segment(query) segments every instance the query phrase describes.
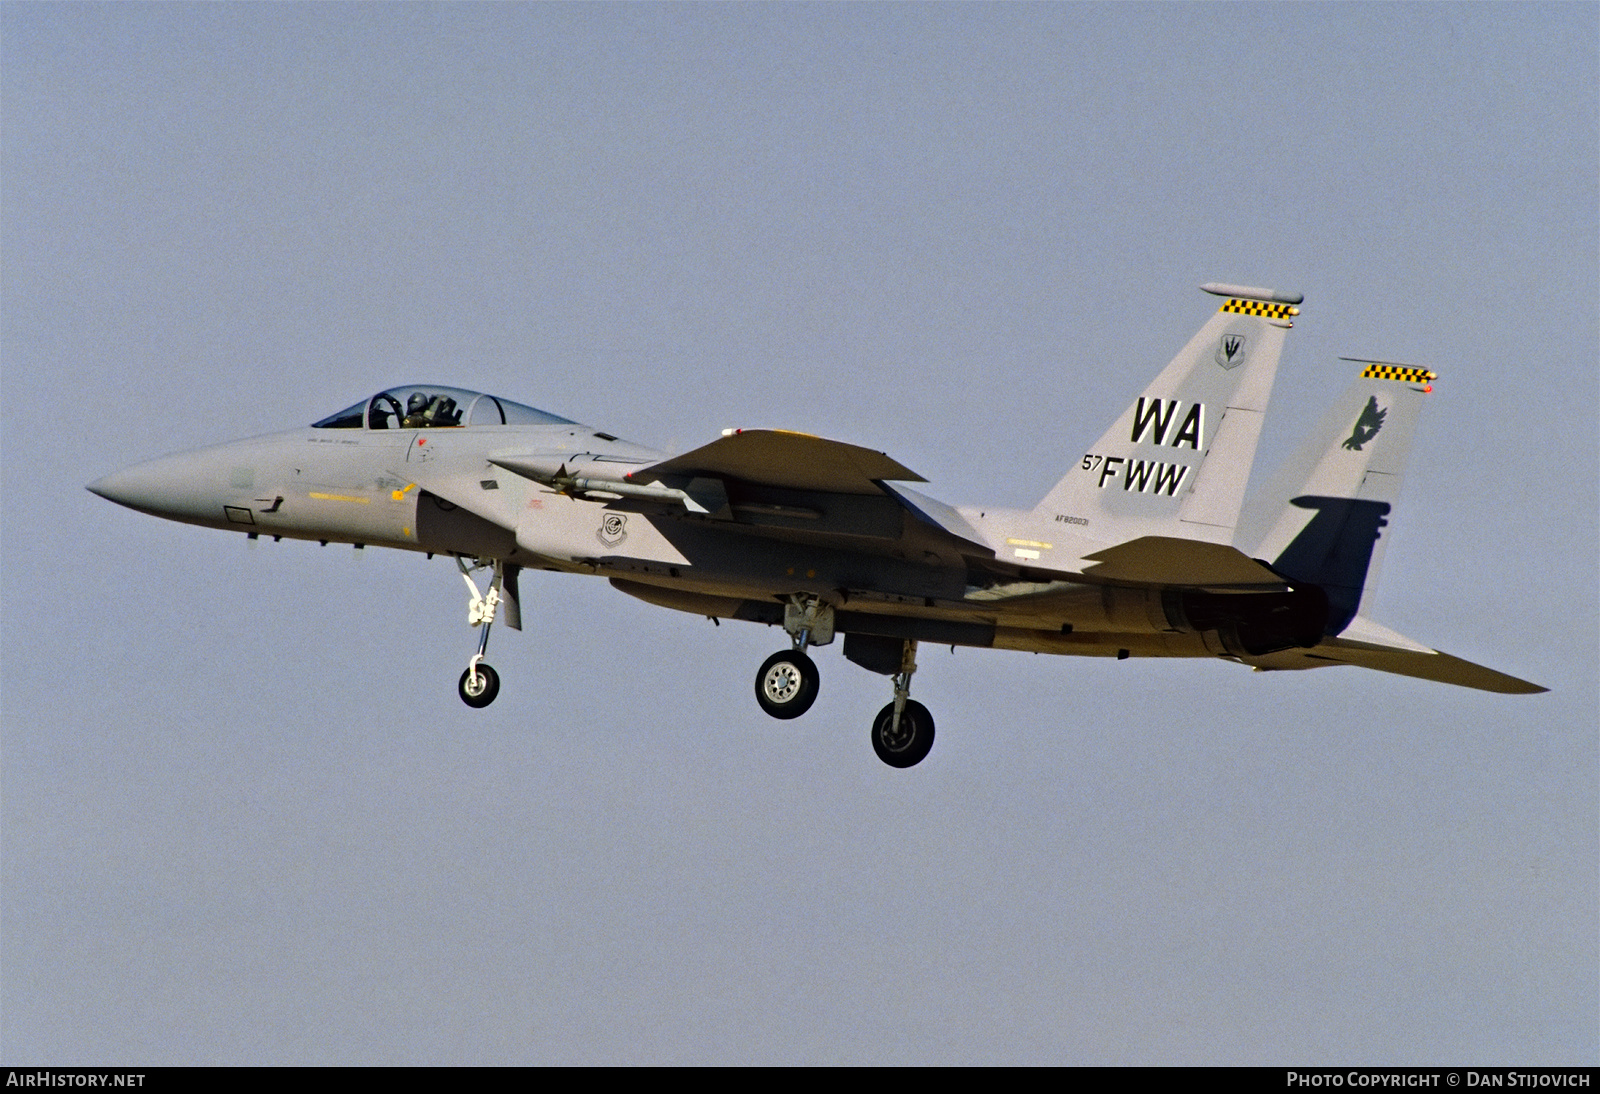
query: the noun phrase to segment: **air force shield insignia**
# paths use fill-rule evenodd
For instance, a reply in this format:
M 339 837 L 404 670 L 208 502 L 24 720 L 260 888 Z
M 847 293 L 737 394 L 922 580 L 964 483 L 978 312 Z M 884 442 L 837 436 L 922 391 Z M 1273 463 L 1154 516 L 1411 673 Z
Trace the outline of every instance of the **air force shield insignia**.
M 617 547 L 626 537 L 626 515 L 617 513 L 606 513 L 597 532 L 597 537 L 602 544 L 607 547 Z
M 1235 333 L 1225 333 L 1221 338 L 1214 355 L 1215 362 L 1225 370 L 1230 370 L 1242 364 L 1246 357 L 1246 346 L 1247 340 L 1244 335 Z

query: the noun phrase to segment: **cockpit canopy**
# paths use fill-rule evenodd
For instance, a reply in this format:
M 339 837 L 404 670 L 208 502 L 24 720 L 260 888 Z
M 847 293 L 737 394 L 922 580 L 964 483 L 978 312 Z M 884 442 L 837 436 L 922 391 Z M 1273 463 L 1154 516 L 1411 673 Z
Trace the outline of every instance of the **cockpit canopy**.
M 313 424 L 313 428 L 380 429 L 411 429 L 522 425 L 574 424 L 567 419 L 518 403 L 491 395 L 440 385 L 409 385 L 389 389 Z

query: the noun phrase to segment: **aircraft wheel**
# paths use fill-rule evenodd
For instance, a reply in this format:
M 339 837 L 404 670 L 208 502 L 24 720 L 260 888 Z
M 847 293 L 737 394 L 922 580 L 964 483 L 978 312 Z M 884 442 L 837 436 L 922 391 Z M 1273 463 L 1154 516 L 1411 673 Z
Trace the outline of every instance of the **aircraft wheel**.
M 458 687 L 460 697 L 469 707 L 482 708 L 492 703 L 498 694 L 500 683 L 497 672 L 488 664 L 478 663 L 475 679 L 471 667 L 464 671 L 460 679 Z
M 787 650 L 772 655 L 761 666 L 755 681 L 755 693 L 761 708 L 770 716 L 781 719 L 792 719 L 804 714 L 813 704 L 818 694 L 820 675 L 813 661 L 804 652 Z
M 934 740 L 934 720 L 925 706 L 913 700 L 906 701 L 897 733 L 892 730 L 894 706 L 891 702 L 879 712 L 872 726 L 872 745 L 879 759 L 894 768 L 909 768 L 923 760 L 930 753 Z

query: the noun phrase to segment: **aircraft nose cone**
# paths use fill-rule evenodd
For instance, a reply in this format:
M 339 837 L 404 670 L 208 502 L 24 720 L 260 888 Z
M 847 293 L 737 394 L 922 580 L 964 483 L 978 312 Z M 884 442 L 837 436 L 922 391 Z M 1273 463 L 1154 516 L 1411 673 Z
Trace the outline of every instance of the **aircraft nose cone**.
M 109 474 L 87 484 L 86 489 L 100 497 L 130 507 L 139 508 L 138 500 L 144 493 L 138 481 L 138 476 L 132 475 L 130 469 Z
M 88 491 L 113 502 L 148 514 L 180 520 L 211 519 L 222 517 L 221 500 L 215 482 L 217 475 L 213 460 L 203 450 L 148 461 L 107 475 L 88 484 Z

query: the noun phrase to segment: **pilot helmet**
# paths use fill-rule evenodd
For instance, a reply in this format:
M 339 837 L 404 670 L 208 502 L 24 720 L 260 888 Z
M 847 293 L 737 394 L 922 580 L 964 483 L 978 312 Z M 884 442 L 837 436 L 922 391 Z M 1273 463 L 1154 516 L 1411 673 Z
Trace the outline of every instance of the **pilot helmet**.
M 409 397 L 407 403 L 407 414 L 419 414 L 425 409 L 428 403 L 428 396 L 422 392 L 414 392 Z

